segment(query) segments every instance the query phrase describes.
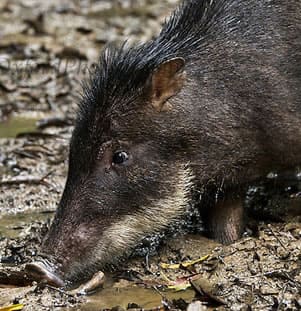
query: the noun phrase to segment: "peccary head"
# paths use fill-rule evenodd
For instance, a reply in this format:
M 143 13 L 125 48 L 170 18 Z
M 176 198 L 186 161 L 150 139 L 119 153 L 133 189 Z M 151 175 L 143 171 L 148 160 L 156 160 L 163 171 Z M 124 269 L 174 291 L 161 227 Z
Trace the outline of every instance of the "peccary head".
M 184 59 L 174 56 L 163 59 L 156 57 L 141 59 L 139 48 L 126 50 L 124 47 L 119 50 L 108 48 L 102 54 L 100 63 L 92 76 L 91 80 L 85 87 L 70 145 L 69 168 L 68 176 L 63 195 L 50 230 L 42 246 L 42 252 L 46 258 L 44 264 L 34 268 L 35 272 L 57 285 L 63 285 L 62 281 L 78 279 L 117 260 L 148 234 L 161 230 L 177 218 L 181 217 L 186 207 L 191 184 L 192 176 L 187 163 L 189 159 L 184 154 L 188 143 L 187 130 L 180 119 L 188 112 L 177 106 L 174 97 L 180 94 L 185 80 Z

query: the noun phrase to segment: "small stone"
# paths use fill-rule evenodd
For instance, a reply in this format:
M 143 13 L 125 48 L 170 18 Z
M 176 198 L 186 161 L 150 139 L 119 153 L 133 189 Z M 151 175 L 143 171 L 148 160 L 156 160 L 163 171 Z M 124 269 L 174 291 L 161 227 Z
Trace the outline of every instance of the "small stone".
M 278 294 L 279 292 L 279 290 L 275 289 L 270 286 L 266 285 L 264 285 L 260 287 L 260 292 L 264 295 L 269 295 Z
M 208 310 L 208 307 L 204 305 L 203 305 L 201 301 L 195 301 L 188 305 L 187 310 L 188 311 L 203 311 Z

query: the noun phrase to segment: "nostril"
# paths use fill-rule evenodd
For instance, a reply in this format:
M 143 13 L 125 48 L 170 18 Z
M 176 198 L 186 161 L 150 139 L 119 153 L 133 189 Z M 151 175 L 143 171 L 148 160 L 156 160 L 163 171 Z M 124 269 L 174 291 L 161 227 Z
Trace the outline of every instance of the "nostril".
M 33 279 L 38 282 L 44 282 L 48 284 L 56 287 L 60 287 L 64 286 L 64 283 L 61 278 L 56 275 L 51 271 L 48 270 L 46 266 L 43 262 L 32 262 L 34 263 L 27 264 L 25 268 L 26 273 Z

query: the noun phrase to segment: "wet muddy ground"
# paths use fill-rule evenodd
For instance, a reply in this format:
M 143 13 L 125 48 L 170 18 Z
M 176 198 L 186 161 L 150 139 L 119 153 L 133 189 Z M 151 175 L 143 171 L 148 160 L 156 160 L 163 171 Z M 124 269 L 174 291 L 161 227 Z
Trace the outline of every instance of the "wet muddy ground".
M 259 232 L 253 231 L 254 236 L 247 236 L 232 245 L 224 246 L 209 240 L 198 234 L 179 234 L 163 240 L 158 251 L 125 261 L 115 272 L 107 272 L 104 288 L 88 296 L 82 296 L 73 291 L 60 290 L 23 280 L 14 273 L 35 257 L 40 243 L 46 232 L 63 189 L 67 170 L 68 145 L 80 89 L 80 81 L 87 76 L 88 69 L 96 60 L 100 50 L 107 42 L 120 42 L 129 38 L 133 41 L 145 41 L 159 32 L 161 24 L 167 14 L 176 6 L 177 0 L 93 1 L 67 0 L 63 1 L 14 0 L 0 2 L 0 311 L 5 306 L 20 304 L 23 310 L 96 310 L 115 307 L 113 310 L 145 308 L 197 310 L 299 310 L 301 306 L 301 224 L 300 220 L 301 192 L 300 174 L 298 170 L 281 174 L 277 177 L 275 173 L 268 176 L 267 180 L 251 187 L 246 198 L 246 207 L 255 217 Z

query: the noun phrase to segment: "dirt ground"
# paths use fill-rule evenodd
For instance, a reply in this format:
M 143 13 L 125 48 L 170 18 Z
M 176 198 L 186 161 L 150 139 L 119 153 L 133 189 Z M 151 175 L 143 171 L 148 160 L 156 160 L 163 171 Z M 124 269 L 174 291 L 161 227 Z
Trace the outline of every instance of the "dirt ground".
M 17 305 L 24 310 L 83 310 L 122 309 L 193 310 L 301 310 L 301 186 L 299 170 L 279 174 L 271 173 L 265 181 L 251 187 L 246 197 L 246 207 L 256 219 L 256 228 L 251 236 L 247 235 L 232 245 L 224 246 L 203 237 L 194 230 L 173 236 L 160 242 L 160 249 L 149 254 L 138 249 L 135 253 L 143 256 L 134 256 L 115 271 L 106 273 L 104 288 L 88 296 L 79 295 L 76 291 L 57 289 L 20 278 L 19 271 L 36 256 L 41 241 L 47 230 L 63 189 L 67 171 L 68 145 L 82 81 L 88 74 L 88 69 L 96 61 L 102 47 L 109 42 L 121 42 L 129 37 L 131 42 L 148 40 L 159 32 L 162 23 L 170 11 L 176 6 L 177 0 L 124 0 L 120 1 L 58 0 L 49 1 L 35 0 L 0 0 L 0 311 L 6 306 Z

